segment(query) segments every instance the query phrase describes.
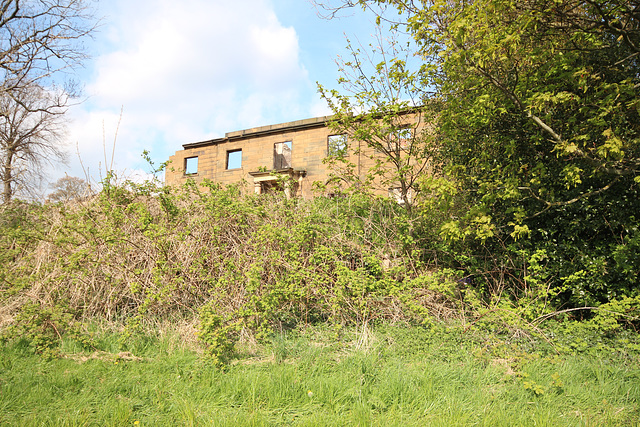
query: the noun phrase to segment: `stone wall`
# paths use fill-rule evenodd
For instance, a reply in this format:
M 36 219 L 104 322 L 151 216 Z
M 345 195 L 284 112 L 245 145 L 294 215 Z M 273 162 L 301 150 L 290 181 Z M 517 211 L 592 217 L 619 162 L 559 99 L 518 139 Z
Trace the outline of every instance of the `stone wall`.
M 329 171 L 323 161 L 328 156 L 328 137 L 333 134 L 327 126 L 328 116 L 262 127 L 227 133 L 223 138 L 183 145 L 184 149 L 170 157 L 170 162 L 165 175 L 165 183 L 169 185 L 178 185 L 189 179 L 201 180 L 206 178 L 224 185 L 242 183 L 243 192 L 260 192 L 260 183 L 267 179 L 264 174 L 255 174 L 261 171 L 270 171 L 274 169 L 274 148 L 276 143 L 291 142 L 291 169 L 283 172 L 292 176 L 296 182 L 295 194 L 306 198 L 313 196 L 312 186 L 314 181 L 325 183 L 329 177 Z M 349 160 L 354 163 L 359 174 L 363 176 L 372 164 L 372 149 L 363 149 L 358 156 L 352 155 Z M 227 168 L 228 153 L 242 149 L 242 158 L 240 168 Z M 197 173 L 185 174 L 185 159 L 197 157 Z M 388 189 L 379 187 L 378 193 L 386 194 Z M 351 144 L 358 144 L 358 141 L 350 141 Z M 366 147 L 365 143 L 360 143 L 362 147 Z

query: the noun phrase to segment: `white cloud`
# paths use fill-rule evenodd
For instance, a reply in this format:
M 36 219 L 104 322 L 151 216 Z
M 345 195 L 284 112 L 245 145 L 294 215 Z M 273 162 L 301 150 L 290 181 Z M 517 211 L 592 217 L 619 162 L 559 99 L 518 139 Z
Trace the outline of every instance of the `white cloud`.
M 96 170 L 100 161 L 104 168 L 103 139 L 103 121 L 109 150 L 117 126 L 120 107 L 124 110 L 116 144 L 116 168 L 133 170 L 141 167 L 140 153 L 147 148 L 158 161 L 165 160 L 184 143 L 220 136 L 225 132 L 274 122 L 299 119 L 315 100 L 306 98 L 315 91 L 308 80 L 308 73 L 300 62 L 298 37 L 294 28 L 282 26 L 267 0 L 243 0 L 231 2 L 224 0 L 116 0 L 109 8 L 102 32 L 96 36 L 105 51 L 94 53 L 91 76 L 85 87 L 89 100 L 71 111 L 70 141 L 73 145 L 77 142 L 86 167 Z M 71 174 L 81 175 L 77 161 Z

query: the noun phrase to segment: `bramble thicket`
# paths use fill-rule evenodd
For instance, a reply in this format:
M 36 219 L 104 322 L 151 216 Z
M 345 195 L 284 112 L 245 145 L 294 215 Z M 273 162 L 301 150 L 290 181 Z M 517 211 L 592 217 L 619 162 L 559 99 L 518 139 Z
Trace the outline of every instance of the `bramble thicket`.
M 595 0 L 516 1 L 506 0 L 454 1 L 346 0 L 342 7 L 363 7 L 379 12 L 381 26 L 408 34 L 412 43 L 400 46 L 395 38 L 382 61 L 366 68 L 361 50 L 352 49 L 352 60 L 343 63 L 343 91 L 320 88 L 335 112 L 334 128 L 361 136 L 375 147 L 379 141 L 366 135 L 388 135 L 406 109 L 421 110 L 431 123 L 405 150 L 387 150 L 394 168 L 379 170 L 402 184 L 403 204 L 373 195 L 364 182 L 355 183 L 335 198 L 289 199 L 280 194 L 242 196 L 239 187 L 190 182 L 177 189 L 156 182 L 116 184 L 110 173 L 96 195 L 43 204 L 15 200 L 0 207 L 0 318 L 3 340 L 25 339 L 36 352 L 54 356 L 64 335 L 91 347 L 87 325 L 98 320 L 120 324 L 123 343 L 154 319 L 186 319 L 198 323 L 200 343 L 212 360 L 222 365 L 233 355 L 235 343 L 249 336 L 257 338 L 305 324 L 362 325 L 383 321 L 428 325 L 453 319 L 465 329 L 485 326 L 492 330 L 544 335 L 541 324 L 558 320 L 565 326 L 611 334 L 622 328 L 636 329 L 640 312 L 640 232 L 637 225 L 640 208 L 640 106 L 637 95 L 640 84 L 640 15 L 634 2 Z M 342 166 L 339 152 L 328 164 Z

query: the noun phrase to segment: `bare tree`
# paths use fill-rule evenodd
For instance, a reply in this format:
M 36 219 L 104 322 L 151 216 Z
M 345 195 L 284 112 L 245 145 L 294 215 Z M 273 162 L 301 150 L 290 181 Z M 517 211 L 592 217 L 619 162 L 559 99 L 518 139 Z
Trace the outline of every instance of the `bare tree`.
M 0 176 L 3 186 L 2 201 L 7 204 L 18 190 L 26 194 L 35 187 L 43 173 L 43 167 L 67 160 L 63 147 L 62 138 L 64 131 L 64 114 L 68 98 L 64 91 L 53 92 L 47 91 L 34 84 L 32 87 L 13 91 L 10 95 L 0 96 L 0 110 L 2 114 L 0 122 Z
M 68 202 L 73 200 L 82 199 L 90 194 L 90 187 L 88 182 L 81 178 L 73 176 L 65 176 L 60 178 L 54 183 L 49 185 L 54 191 L 48 196 L 48 200 L 52 202 Z
M 37 82 L 43 86 L 48 86 L 60 72 L 81 64 L 86 57 L 84 50 L 83 42 L 95 28 L 88 5 L 89 0 L 0 0 L 0 61 L 1 81 L 0 90 L 10 93 L 19 88 L 29 87 L 32 83 Z
M 23 191 L 34 187 L 42 175 L 44 166 L 62 161 L 65 157 L 62 143 L 63 127 L 63 116 L 73 95 L 67 84 L 65 89 L 58 83 L 68 77 L 68 72 L 80 64 L 86 57 L 82 43 L 95 28 L 89 6 L 90 0 L 0 0 L 0 177 L 3 187 L 2 202 L 9 202 L 17 190 Z

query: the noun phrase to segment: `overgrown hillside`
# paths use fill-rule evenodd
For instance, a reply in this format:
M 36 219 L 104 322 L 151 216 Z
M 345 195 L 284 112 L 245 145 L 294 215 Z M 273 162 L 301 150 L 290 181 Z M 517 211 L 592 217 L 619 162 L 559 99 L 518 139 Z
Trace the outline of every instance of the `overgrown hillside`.
M 126 324 L 125 335 L 134 333 L 146 320 L 161 318 L 201 319 L 201 338 L 215 356 L 224 357 L 241 331 L 259 335 L 304 323 L 329 322 L 339 324 L 359 324 L 386 319 L 426 322 L 458 315 L 465 292 L 460 289 L 459 274 L 450 270 L 436 270 L 424 261 L 410 234 L 415 225 L 402 208 L 391 201 L 354 196 L 342 199 L 288 200 L 279 195 L 242 198 L 236 188 L 220 188 L 210 183 L 205 189 L 190 185 L 181 189 L 139 187 L 132 184 L 125 187 L 108 186 L 94 198 L 62 204 L 11 204 L 2 211 L 2 323 L 9 336 L 28 335 L 39 353 L 51 347 L 66 332 L 82 333 L 82 324 L 97 319 Z
M 612 299 L 596 308 L 573 307 L 557 312 L 555 295 L 544 282 L 544 265 L 534 256 L 522 262 L 528 270 L 527 288 L 514 293 L 521 279 L 504 277 L 492 282 L 496 272 L 476 273 L 483 263 L 466 263 L 476 269 L 472 276 L 459 259 L 472 253 L 473 245 L 457 248 L 439 237 L 438 216 L 427 215 L 430 201 L 423 202 L 421 211 L 411 213 L 389 200 L 356 195 L 336 199 L 288 200 L 281 194 L 242 197 L 236 187 L 221 188 L 209 182 L 203 187 L 190 184 L 180 189 L 128 183 L 124 186 L 106 185 L 101 193 L 89 199 L 46 205 L 15 203 L 2 207 L 0 278 L 2 285 L 2 326 L 4 339 L 25 338 L 37 353 L 56 354 L 58 342 L 66 335 L 90 346 L 87 324 L 104 321 L 123 326 L 122 337 L 125 341 L 152 321 L 183 319 L 198 325 L 200 343 L 216 363 L 226 363 L 240 337 L 263 337 L 304 324 L 366 325 L 387 320 L 423 325 L 455 319 L 468 328 L 483 325 L 495 329 L 537 334 L 540 323 L 552 318 L 589 318 L 589 327 L 610 332 L 637 324 L 638 298 Z

